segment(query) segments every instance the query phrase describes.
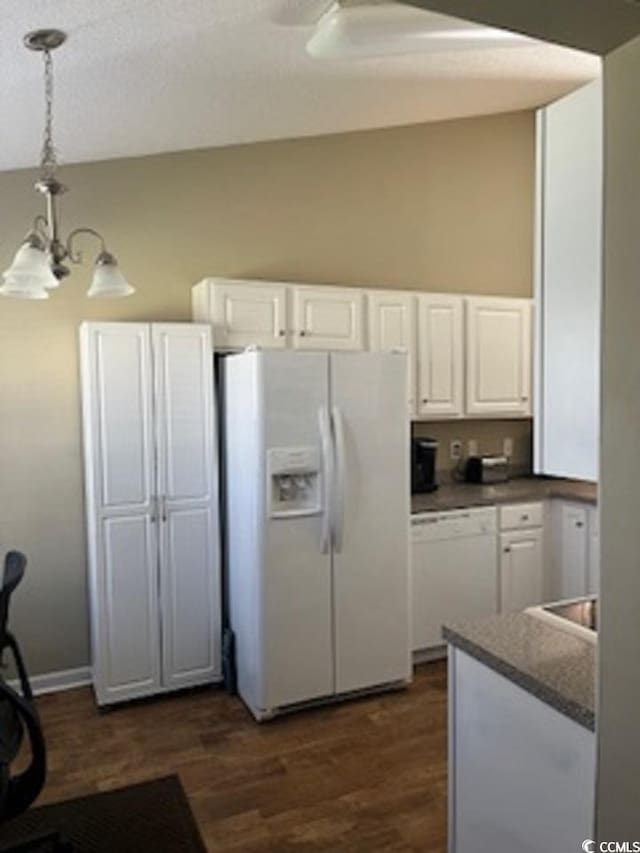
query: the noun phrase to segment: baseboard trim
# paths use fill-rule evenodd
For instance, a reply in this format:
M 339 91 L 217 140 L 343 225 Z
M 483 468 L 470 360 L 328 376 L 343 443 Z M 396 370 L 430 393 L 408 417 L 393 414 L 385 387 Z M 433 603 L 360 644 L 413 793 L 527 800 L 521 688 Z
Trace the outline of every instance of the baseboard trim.
M 34 694 L 39 695 L 54 693 L 87 686 L 92 683 L 91 675 L 91 671 L 89 667 L 78 667 L 80 668 L 71 669 L 31 676 L 29 680 Z M 8 682 L 11 687 L 15 689 L 19 688 L 19 682 L 15 679 Z

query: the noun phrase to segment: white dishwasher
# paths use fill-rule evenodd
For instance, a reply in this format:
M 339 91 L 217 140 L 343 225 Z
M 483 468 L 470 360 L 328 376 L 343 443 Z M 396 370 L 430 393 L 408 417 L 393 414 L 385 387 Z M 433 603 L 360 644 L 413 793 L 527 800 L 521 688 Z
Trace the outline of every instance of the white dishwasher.
M 495 507 L 423 513 L 411 517 L 412 603 L 412 643 L 414 653 L 428 651 L 443 645 L 441 633 L 443 624 L 459 621 L 479 619 L 496 613 L 498 609 L 497 511 Z

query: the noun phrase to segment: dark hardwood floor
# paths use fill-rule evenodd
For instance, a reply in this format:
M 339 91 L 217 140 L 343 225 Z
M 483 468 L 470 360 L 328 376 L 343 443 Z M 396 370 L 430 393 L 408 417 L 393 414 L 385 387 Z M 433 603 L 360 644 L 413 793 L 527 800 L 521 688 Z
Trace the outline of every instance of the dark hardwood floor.
M 446 666 L 439 663 L 420 667 L 409 690 L 303 712 L 260 725 L 255 723 L 239 700 L 216 690 L 180 695 L 99 713 L 88 688 L 39 698 L 39 702 L 49 750 L 50 766 L 47 786 L 39 802 L 51 802 L 178 772 L 209 851 L 398 851 L 446 852 Z

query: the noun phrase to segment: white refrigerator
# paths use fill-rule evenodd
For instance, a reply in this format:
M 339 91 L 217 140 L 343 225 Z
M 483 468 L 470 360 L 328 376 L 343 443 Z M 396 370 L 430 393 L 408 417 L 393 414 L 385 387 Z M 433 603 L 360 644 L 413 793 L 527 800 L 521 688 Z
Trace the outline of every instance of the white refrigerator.
M 235 636 L 237 683 L 240 695 L 258 720 L 298 706 L 362 691 L 406 684 L 411 678 L 409 607 L 410 427 L 406 410 L 407 355 L 390 353 L 308 353 L 277 351 L 249 351 L 224 359 L 224 427 L 227 552 L 226 562 L 230 626 Z

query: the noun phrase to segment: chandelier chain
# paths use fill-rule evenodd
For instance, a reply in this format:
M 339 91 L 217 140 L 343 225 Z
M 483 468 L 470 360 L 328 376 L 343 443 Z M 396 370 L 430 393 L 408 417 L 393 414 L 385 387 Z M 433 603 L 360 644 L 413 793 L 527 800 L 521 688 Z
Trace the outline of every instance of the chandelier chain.
M 57 167 L 57 156 L 55 146 L 53 140 L 53 66 L 51 54 L 50 50 L 44 50 L 44 57 L 45 79 L 45 121 L 42 152 L 41 157 L 41 166 L 43 179 L 53 178 Z

